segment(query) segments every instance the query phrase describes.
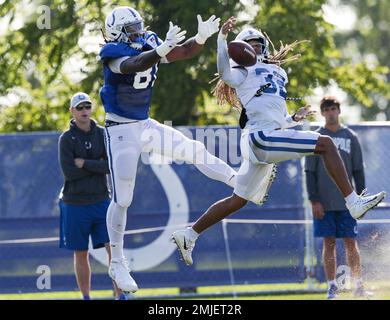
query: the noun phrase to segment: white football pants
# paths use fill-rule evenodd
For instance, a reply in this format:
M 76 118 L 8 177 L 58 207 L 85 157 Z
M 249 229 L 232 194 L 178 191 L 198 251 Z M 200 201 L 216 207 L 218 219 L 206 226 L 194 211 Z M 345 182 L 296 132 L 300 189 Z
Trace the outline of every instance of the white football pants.
M 162 124 L 152 119 L 108 127 L 105 130 L 106 145 L 111 175 L 112 189 L 112 201 L 107 214 L 107 226 L 112 248 L 112 258 L 121 258 L 123 253 L 123 234 L 125 230 L 127 209 L 132 202 L 138 163 L 141 152 L 150 152 L 170 159 L 192 163 L 204 174 L 210 178 L 225 183 L 234 188 L 237 172 L 222 160 L 210 154 L 202 143 L 188 138 L 179 131 L 171 127 Z

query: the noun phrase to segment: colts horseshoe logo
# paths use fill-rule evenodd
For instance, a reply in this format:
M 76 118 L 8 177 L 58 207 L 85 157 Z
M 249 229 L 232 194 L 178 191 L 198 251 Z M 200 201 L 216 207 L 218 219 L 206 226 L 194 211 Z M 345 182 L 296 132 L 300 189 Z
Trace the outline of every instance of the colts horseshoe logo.
M 139 248 L 131 249 L 124 248 L 124 254 L 128 261 L 131 271 L 137 271 L 146 270 L 158 266 L 168 258 L 175 252 L 176 246 L 170 242 L 170 238 L 175 229 L 169 226 L 182 225 L 187 224 L 189 219 L 189 205 L 188 198 L 182 183 L 177 175 L 170 165 L 161 165 L 151 164 L 150 167 L 159 180 L 164 190 L 168 200 L 169 208 L 169 217 L 166 228 L 159 237 L 147 245 Z M 94 259 L 104 265 L 108 265 L 106 252 L 105 248 L 93 250 L 90 241 L 90 252 Z

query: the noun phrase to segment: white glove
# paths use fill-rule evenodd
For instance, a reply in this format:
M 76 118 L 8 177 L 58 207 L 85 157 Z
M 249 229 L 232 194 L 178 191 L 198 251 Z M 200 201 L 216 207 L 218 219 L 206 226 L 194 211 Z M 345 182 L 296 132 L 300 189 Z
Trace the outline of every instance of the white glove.
M 176 25 L 174 25 L 170 20 L 169 25 L 169 29 L 166 35 L 166 39 L 165 40 L 161 45 L 156 48 L 156 51 L 159 56 L 164 57 L 179 43 L 185 39 L 186 30 L 182 31 L 181 32 L 181 28 Z
M 293 120 L 297 122 L 299 122 L 305 119 L 310 116 L 314 115 L 317 112 L 313 110 L 310 110 L 311 106 L 312 105 L 307 105 L 304 107 L 302 107 L 298 109 L 292 117 Z
M 212 36 L 214 33 L 218 32 L 219 28 L 220 18 L 216 18 L 216 17 L 217 16 L 213 15 L 206 21 L 202 21 L 202 19 L 200 15 L 198 13 L 197 17 L 198 21 L 198 32 L 195 37 L 195 41 L 199 44 L 204 44 L 208 38 Z

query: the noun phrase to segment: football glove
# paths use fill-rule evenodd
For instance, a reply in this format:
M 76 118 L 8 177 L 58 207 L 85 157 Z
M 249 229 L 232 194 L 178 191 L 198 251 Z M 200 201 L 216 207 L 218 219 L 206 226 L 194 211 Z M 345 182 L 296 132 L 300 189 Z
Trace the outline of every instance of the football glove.
M 220 18 L 216 18 L 216 16 L 212 15 L 207 21 L 203 21 L 200 15 L 198 13 L 197 17 L 198 23 L 198 32 L 195 37 L 195 41 L 199 44 L 204 44 L 208 38 L 212 36 L 214 33 L 218 32 L 219 28 Z
M 181 32 L 181 28 L 176 25 L 174 25 L 170 20 L 169 25 L 169 29 L 166 35 L 166 39 L 165 40 L 161 45 L 156 48 L 156 51 L 159 56 L 164 57 L 179 43 L 185 39 L 186 30 L 182 31 Z

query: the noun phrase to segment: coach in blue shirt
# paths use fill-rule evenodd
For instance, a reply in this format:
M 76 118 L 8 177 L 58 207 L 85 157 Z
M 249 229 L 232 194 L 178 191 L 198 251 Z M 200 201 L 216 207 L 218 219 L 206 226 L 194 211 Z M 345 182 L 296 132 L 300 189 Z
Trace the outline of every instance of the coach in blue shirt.
M 311 156 L 306 158 L 305 168 L 307 188 L 312 207 L 313 216 L 314 236 L 324 238 L 323 245 L 323 260 L 325 272 L 328 282 L 328 299 L 337 298 L 339 289 L 336 282 L 336 238 L 342 238 L 345 246 L 347 261 L 350 268 L 355 287 L 354 292 L 355 296 L 366 296 L 371 294 L 364 289 L 361 274 L 360 255 L 356 239 L 357 233 L 357 224 L 346 208 L 344 199 L 339 189 L 329 177 L 322 161 L 319 156 Z M 361 193 L 365 187 L 363 159 L 360 145 L 355 132 L 340 124 L 339 118 L 340 112 L 340 102 L 334 97 L 328 96 L 323 98 L 320 104 L 321 114 L 325 119 L 325 126 L 316 130 L 321 134 L 332 137 L 340 153 L 350 180 L 354 180 L 357 193 Z
M 84 299 L 90 300 L 91 274 L 88 251 L 89 237 L 91 236 L 93 248 L 100 248 L 105 246 L 110 259 L 109 239 L 106 224 L 106 214 L 110 201 L 106 175 L 110 173 L 105 149 L 103 128 L 97 125 L 95 121 L 90 118 L 92 110 L 92 101 L 86 93 L 79 92 L 72 97 L 69 111 L 72 115 L 69 129 L 62 134 L 59 139 L 59 155 L 60 165 L 64 178 L 64 183 L 60 196 L 60 247 L 74 251 L 74 265 L 77 282 Z M 117 297 L 120 292 L 116 291 Z

